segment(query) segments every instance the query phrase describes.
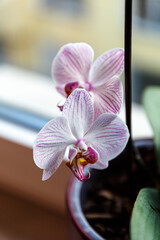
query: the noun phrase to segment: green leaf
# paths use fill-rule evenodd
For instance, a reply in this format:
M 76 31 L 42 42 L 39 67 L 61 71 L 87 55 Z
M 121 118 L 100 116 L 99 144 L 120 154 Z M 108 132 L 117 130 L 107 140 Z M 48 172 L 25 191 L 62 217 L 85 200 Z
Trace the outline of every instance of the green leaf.
M 160 87 L 156 86 L 157 87 L 151 87 L 153 86 L 149 87 L 144 91 L 142 101 L 147 115 L 154 133 L 154 137 L 156 150 L 157 154 L 157 158 L 159 169 L 160 167 Z
M 160 193 L 158 190 L 150 188 L 143 188 L 139 193 L 133 209 L 131 220 L 130 230 L 131 240 L 160 240 Z

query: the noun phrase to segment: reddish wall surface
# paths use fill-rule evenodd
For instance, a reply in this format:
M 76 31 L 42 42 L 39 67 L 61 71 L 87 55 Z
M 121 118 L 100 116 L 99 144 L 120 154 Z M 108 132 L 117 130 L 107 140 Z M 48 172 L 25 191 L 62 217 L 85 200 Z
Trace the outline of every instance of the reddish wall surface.
M 0 203 L 1 211 L 0 220 L 0 238 L 3 232 L 11 233 L 12 236 L 18 234 L 26 235 L 26 239 L 32 239 L 32 236 L 29 237 L 29 232 L 34 236 L 33 239 L 68 239 L 68 223 L 66 211 L 65 200 L 66 189 L 71 173 L 64 163 L 60 167 L 52 178 L 44 182 L 41 180 L 42 170 L 37 167 L 34 163 L 32 155 L 32 149 L 27 148 L 6 140 L 0 138 Z M 50 237 L 55 234 L 60 234 L 56 236 Z M 44 234 L 47 238 L 43 238 Z M 31 227 L 32 224 L 36 227 Z M 22 239 L 21 237 L 15 239 Z M 2 237 L 1 239 L 6 239 Z

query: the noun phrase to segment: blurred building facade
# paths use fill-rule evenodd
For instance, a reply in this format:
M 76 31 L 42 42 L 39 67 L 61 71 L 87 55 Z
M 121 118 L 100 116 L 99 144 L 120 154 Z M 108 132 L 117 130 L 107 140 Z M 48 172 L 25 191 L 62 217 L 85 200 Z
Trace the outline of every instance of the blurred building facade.
M 89 43 L 94 48 L 96 57 L 108 49 L 115 47 L 123 47 L 123 36 L 122 32 L 123 26 L 123 21 L 122 17 L 123 5 L 119 4 L 118 0 L 109 1 L 103 0 L 99 1 L 91 0 L 51 0 L 53 1 L 47 0 L 3 0 L 0 4 L 0 41 L 4 50 L 5 58 L 10 61 L 23 66 L 46 72 L 50 71 L 50 63 L 59 48 L 64 44 L 70 42 L 81 42 L 83 41 Z
M 133 90 L 133 100 L 138 103 L 141 102 L 141 97 L 144 90 L 146 86 L 153 85 L 160 85 L 160 13 L 160 0 L 137 0 L 133 1 L 134 5 L 133 28 L 133 61 L 134 65 Z

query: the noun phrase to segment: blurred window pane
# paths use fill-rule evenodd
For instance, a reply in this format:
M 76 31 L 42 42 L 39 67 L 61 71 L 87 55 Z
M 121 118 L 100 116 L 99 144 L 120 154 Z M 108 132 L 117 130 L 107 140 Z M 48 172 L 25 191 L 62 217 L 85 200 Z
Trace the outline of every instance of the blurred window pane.
M 139 17 L 149 21 L 158 22 L 160 22 L 160 0 L 137 0 L 138 9 L 138 13 Z
M 40 4 L 42 4 L 47 10 L 51 11 L 56 8 L 57 8 L 70 13 L 78 13 L 83 11 L 83 0 L 40 0 Z

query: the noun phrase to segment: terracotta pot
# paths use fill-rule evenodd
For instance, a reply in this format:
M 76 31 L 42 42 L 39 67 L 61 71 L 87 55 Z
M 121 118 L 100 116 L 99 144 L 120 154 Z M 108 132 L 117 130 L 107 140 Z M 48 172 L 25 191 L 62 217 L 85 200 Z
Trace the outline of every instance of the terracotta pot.
M 112 180 L 117 187 L 117 190 L 123 193 L 128 197 L 130 190 L 130 186 L 128 183 L 128 178 L 126 174 L 128 170 L 127 160 L 125 151 L 114 160 L 110 162 L 109 167 L 105 170 L 91 170 L 91 177 L 89 181 L 80 182 L 74 177 L 71 178 L 68 185 L 67 194 L 67 203 L 68 213 L 70 221 L 70 240 L 94 239 L 98 240 L 104 239 L 100 234 L 95 231 L 86 219 L 83 211 L 83 207 L 87 199 L 88 191 L 95 188 L 95 184 L 100 181 L 104 179 L 108 181 Z M 134 145 L 136 146 L 141 154 L 143 160 L 147 167 L 144 169 L 143 163 L 139 162 L 132 165 L 133 173 L 136 172 L 133 177 L 133 182 L 132 187 L 134 190 L 133 195 L 134 201 L 140 189 L 147 186 L 153 186 L 154 184 L 152 181 L 152 174 L 155 170 L 154 157 L 154 144 L 152 139 L 144 139 L 140 140 L 134 141 Z M 121 175 L 126 176 L 126 180 L 125 184 L 120 184 L 120 179 L 119 181 Z M 148 171 L 152 166 L 151 172 L 149 174 Z

